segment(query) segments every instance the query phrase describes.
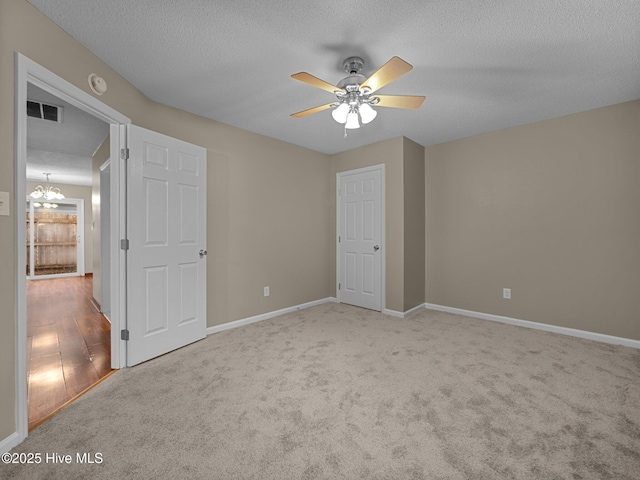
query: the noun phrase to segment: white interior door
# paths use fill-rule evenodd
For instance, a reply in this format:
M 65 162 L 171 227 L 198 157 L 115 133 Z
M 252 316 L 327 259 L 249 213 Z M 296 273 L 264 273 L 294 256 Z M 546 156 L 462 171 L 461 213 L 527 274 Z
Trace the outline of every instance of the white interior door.
M 340 302 L 380 311 L 382 310 L 382 257 L 384 252 L 382 238 L 382 182 L 383 168 L 375 167 L 337 174 L 339 199 L 338 203 L 339 239 L 338 247 L 339 255 L 339 287 L 338 294 Z
M 129 126 L 127 137 L 129 152 L 127 186 L 127 228 L 129 243 L 127 258 L 127 327 L 129 334 L 127 345 L 127 365 L 131 366 L 204 338 L 206 329 L 206 149 L 135 126 Z

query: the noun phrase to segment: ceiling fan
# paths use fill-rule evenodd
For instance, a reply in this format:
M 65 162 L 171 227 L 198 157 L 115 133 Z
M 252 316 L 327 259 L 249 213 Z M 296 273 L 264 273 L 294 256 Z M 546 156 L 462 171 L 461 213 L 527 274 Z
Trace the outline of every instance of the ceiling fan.
M 349 57 L 343 63 L 344 69 L 349 75 L 338 82 L 335 86 L 308 73 L 302 72 L 291 75 L 294 79 L 329 92 L 336 96 L 336 101 L 292 114 L 293 118 L 301 118 L 333 107 L 332 116 L 339 123 L 344 124 L 346 138 L 346 129 L 356 129 L 360 127 L 360 123 L 366 124 L 372 121 L 378 114 L 371 106 L 388 107 L 406 109 L 418 109 L 425 100 L 425 96 L 373 95 L 376 91 L 412 70 L 413 66 L 395 55 L 367 79 L 361 72 L 365 62 L 359 57 Z

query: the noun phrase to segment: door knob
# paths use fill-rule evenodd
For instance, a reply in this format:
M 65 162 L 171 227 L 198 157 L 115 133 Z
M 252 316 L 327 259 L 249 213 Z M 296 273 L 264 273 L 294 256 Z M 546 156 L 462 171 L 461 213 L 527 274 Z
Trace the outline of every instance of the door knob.
M 207 255 L 207 251 L 202 249 L 199 251 L 199 255 L 201 259 L 202 258 Z
M 378 245 L 374 245 L 373 247 L 374 251 L 378 251 L 380 248 L 380 246 Z

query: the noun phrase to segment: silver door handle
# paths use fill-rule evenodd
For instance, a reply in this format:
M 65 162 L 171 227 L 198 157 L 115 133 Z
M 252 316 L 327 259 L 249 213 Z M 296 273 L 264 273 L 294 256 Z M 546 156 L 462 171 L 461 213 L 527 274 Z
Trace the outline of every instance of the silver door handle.
M 199 252 L 200 259 L 201 258 L 205 258 L 203 257 L 207 255 L 207 251 L 203 249 L 202 248 Z
M 378 245 L 374 245 L 373 247 L 374 251 L 378 251 L 380 248 L 380 246 Z

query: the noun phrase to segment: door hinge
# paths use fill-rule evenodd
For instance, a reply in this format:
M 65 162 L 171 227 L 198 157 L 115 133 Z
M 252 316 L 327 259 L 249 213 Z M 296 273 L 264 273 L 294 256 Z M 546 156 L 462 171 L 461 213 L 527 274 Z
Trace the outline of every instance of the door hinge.
M 121 331 L 121 340 L 128 341 L 129 341 L 130 336 L 129 335 L 129 331 L 128 329 L 124 329 L 122 330 Z
M 339 236 L 338 241 L 340 244 L 341 240 L 341 236 Z
M 120 154 L 122 160 L 126 160 L 129 159 L 129 148 L 122 148 Z
M 341 290 L 341 283 L 339 283 L 339 290 Z
M 121 239 L 121 249 L 124 250 L 128 250 L 129 248 L 129 240 L 127 239 Z

